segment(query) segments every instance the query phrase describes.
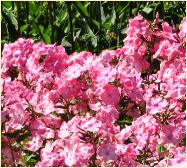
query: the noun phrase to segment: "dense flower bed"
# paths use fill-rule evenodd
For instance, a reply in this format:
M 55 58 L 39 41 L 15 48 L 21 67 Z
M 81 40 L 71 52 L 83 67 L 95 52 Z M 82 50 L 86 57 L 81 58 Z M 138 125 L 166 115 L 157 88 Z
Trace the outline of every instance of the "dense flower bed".
M 186 19 L 182 20 L 178 30 L 165 22 L 160 23 L 158 13 L 154 22 L 150 23 L 139 14 L 134 18 L 129 20 L 129 24 L 124 41 L 124 46 L 115 50 L 105 50 L 98 56 L 86 51 L 67 55 L 63 46 L 47 45 L 41 42 L 36 44 L 30 39 L 21 38 L 11 44 L 5 44 L 2 54 L 2 80 L 1 85 L 3 89 L 1 98 L 2 108 L 1 116 L 2 128 L 2 164 L 6 166 L 32 165 L 37 166 L 126 166 L 152 166 L 185 165 L 185 158 L 186 128 L 185 124 L 186 76 L 186 60 L 185 56 L 186 34 Z

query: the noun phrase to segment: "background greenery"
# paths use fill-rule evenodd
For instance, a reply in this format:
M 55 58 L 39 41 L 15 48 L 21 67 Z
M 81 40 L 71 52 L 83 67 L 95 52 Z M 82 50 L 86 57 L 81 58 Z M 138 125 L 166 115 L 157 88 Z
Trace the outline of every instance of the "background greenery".
M 153 2 L 126 1 L 120 2 L 85 2 L 71 2 L 55 1 L 51 2 L 31 1 L 21 1 L 17 2 L 11 1 L 3 1 L 1 7 L 1 15 L 2 13 L 1 22 L 2 38 L 1 45 L 3 48 L 4 43 L 14 42 L 17 38 L 22 37 L 31 38 L 37 41 L 43 41 L 48 44 L 53 43 L 61 44 L 65 47 L 67 52 L 87 50 L 98 53 L 107 48 L 114 49 L 122 46 L 125 37 L 124 32 L 128 25 L 129 18 L 136 16 L 139 12 L 147 19 L 151 21 L 154 20 L 156 12 L 160 13 L 161 20 L 166 20 L 172 25 L 178 26 L 186 12 L 186 2 L 184 1 L 176 2 L 178 1 L 162 2 L 157 1 Z

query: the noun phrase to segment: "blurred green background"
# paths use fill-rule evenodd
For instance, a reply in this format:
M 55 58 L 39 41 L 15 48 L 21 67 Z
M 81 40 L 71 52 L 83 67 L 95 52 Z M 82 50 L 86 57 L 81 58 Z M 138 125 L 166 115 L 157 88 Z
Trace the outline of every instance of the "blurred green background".
M 182 19 L 186 14 L 186 1 L 171 1 L 167 2 L 153 1 L 148 2 L 136 1 L 111 2 L 104 1 L 92 2 L 86 1 L 82 2 L 78 1 L 77 2 L 51 1 L 42 2 L 42 1 L 5 1 L 1 3 L 1 37 L 2 35 L 1 44 L 1 48 L 6 43 L 13 42 L 20 37 L 31 38 L 35 41 L 43 41 L 48 44 L 55 43 L 59 45 L 63 45 L 66 49 L 67 53 L 70 53 L 76 51 L 88 50 L 92 52 L 99 53 L 104 49 L 114 49 L 123 45 L 123 40 L 125 37 L 124 33 L 128 25 L 128 20 L 140 13 L 147 19 L 150 21 L 154 20 L 156 12 L 160 13 L 161 21 L 164 20 L 169 22 L 171 26 L 175 25 L 178 27 Z

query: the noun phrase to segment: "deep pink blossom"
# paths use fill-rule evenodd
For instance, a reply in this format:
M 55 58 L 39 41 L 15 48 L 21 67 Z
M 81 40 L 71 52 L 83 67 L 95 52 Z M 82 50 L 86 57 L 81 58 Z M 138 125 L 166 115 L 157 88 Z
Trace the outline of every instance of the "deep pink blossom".
M 99 89 L 94 93 L 99 96 L 100 99 L 104 105 L 112 105 L 116 106 L 119 102 L 120 98 L 120 93 L 118 88 L 110 85 L 105 85 L 103 88 Z

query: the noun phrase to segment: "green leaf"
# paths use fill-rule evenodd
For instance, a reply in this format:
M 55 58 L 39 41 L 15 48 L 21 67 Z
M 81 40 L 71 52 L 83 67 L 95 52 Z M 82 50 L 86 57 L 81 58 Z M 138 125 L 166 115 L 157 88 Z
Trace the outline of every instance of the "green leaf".
M 122 35 L 123 34 L 127 34 L 126 33 L 128 29 L 128 27 L 125 27 L 125 28 L 121 30 Z
M 70 43 L 64 39 L 61 41 L 61 45 L 65 47 L 72 47 L 71 43 Z
M 116 17 L 116 13 L 114 8 L 113 7 L 111 18 L 111 22 L 113 26 L 115 23 Z
M 38 161 L 35 159 L 31 159 L 27 162 L 32 163 L 36 163 Z
M 143 9 L 143 13 L 144 11 L 147 15 L 148 14 L 154 9 L 148 7 L 144 7 Z
M 12 3 L 13 3 L 15 2 L 8 1 L 4 1 L 3 3 L 5 7 L 9 9 L 10 8 L 12 7 Z
M 124 15 L 127 8 L 128 6 L 129 8 L 130 2 L 130 1 L 125 5 L 126 6 L 119 10 L 120 15 L 122 13 L 124 13 Z
M 100 27 L 100 23 L 97 21 L 93 19 L 91 19 L 92 23 L 95 23 L 93 24 L 97 26 L 98 29 Z
M 145 114 L 146 110 L 146 108 L 144 107 L 140 107 L 140 111 L 142 115 Z
M 43 37 L 44 41 L 48 44 L 52 43 L 51 42 L 50 36 L 45 32 L 44 31 L 44 27 L 41 25 L 39 25 L 39 29 Z
M 91 42 L 94 47 L 98 46 L 97 45 L 97 37 L 93 32 L 88 25 L 89 24 L 86 25 L 88 33 L 91 38 Z
M 124 119 L 117 122 L 124 124 L 122 123 L 128 123 L 128 124 L 132 123 L 132 120 L 130 119 Z
M 28 130 L 28 132 L 26 132 L 20 135 L 17 140 L 18 143 L 25 140 L 25 139 L 29 139 L 27 138 L 32 135 L 31 134 Z
M 58 14 L 58 18 L 57 16 L 56 19 L 55 23 L 57 26 L 61 26 L 59 25 L 64 24 L 65 21 L 68 17 L 68 13 L 67 8 L 63 7 L 62 7 Z
M 20 133 L 19 129 L 18 131 L 15 131 L 11 133 L 6 133 L 6 135 L 10 138 L 14 138 L 18 137 L 18 136 Z
M 166 149 L 162 146 L 158 144 L 157 144 L 156 148 L 157 152 L 162 153 L 166 151 Z
M 101 17 L 102 25 L 106 20 L 106 18 L 104 12 L 103 6 L 102 5 L 100 6 L 101 12 Z
M 121 45 L 117 46 L 114 46 L 107 49 L 109 50 L 113 50 L 117 48 L 121 48 L 123 46 Z
M 90 37 L 90 35 L 89 34 L 85 34 L 81 36 L 81 38 L 83 41 L 87 41 Z
M 12 142 L 12 146 L 19 147 L 19 144 L 16 140 L 13 144 Z
M 78 11 L 86 20 L 88 22 L 90 18 L 86 7 L 80 2 L 77 1 L 72 4 L 74 4 Z M 97 20 L 91 19 L 92 23 L 96 26 L 97 26 L 98 29 L 100 25 L 99 22 L 95 21 Z
M 81 29 L 79 29 L 76 33 L 74 37 L 74 42 L 78 37 L 79 39 L 80 32 L 81 34 Z
M 23 24 L 20 28 L 20 31 L 23 32 L 28 28 L 28 25 L 26 23 L 24 26 Z
M 84 5 L 80 2 L 76 1 L 74 4 L 81 15 L 82 15 L 87 18 L 89 16 L 87 10 Z
M 11 9 L 3 8 L 6 10 L 4 10 L 7 15 L 9 18 L 11 22 L 14 26 L 17 31 L 18 29 L 18 23 L 15 15 Z
M 38 12 L 37 3 L 33 2 L 30 1 L 29 4 L 29 11 L 30 15 L 33 15 L 31 16 L 36 15 L 34 16 L 38 15 Z
M 26 155 L 26 161 L 28 161 L 32 158 L 37 156 L 36 155 L 32 153 L 31 155 Z

